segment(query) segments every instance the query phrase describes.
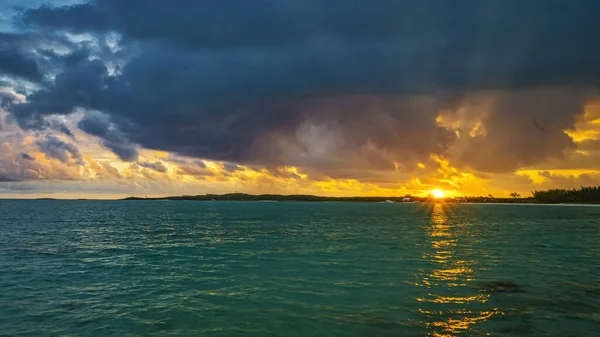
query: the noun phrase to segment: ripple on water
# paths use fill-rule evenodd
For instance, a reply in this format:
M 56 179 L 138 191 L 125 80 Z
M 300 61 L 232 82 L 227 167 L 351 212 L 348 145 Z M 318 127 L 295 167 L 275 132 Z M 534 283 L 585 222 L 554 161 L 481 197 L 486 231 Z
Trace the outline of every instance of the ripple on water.
M 325 203 L 253 203 L 199 202 L 1 201 L 0 224 L 4 234 L 0 238 L 0 332 L 9 336 L 178 336 L 199 335 L 222 336 L 457 336 L 588 336 L 600 325 L 600 288 L 599 209 L 502 205 L 399 205 Z

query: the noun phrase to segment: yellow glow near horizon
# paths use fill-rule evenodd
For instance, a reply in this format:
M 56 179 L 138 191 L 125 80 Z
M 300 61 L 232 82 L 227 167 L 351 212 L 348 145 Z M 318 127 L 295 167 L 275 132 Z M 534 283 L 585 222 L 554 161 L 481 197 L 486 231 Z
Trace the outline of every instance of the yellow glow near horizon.
M 443 191 L 439 189 L 433 189 L 431 192 L 434 198 L 443 198 L 445 195 L 444 191 Z

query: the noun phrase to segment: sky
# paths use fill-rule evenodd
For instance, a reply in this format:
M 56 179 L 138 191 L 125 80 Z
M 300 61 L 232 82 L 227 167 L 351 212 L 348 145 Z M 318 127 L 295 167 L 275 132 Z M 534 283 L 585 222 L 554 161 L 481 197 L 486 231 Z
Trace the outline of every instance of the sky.
M 448 196 L 479 195 L 505 197 L 515 191 L 526 197 L 534 190 L 600 185 L 600 45 L 599 2 L 595 0 L 440 0 L 300 1 L 242 0 L 170 1 L 148 0 L 0 0 L 0 198 L 109 198 L 240 192 L 338 196 L 363 195 L 378 196 L 426 195 L 437 188 Z

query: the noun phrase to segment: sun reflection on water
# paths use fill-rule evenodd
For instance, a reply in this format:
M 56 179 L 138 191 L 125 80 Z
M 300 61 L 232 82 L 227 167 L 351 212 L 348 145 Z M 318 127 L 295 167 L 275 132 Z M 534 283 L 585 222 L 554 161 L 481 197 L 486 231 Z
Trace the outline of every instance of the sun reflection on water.
M 468 229 L 468 224 L 458 224 L 451 221 L 452 215 L 448 206 L 442 203 L 431 204 L 429 222 L 425 228 L 427 235 L 430 239 L 422 258 L 430 267 L 422 271 L 419 275 L 419 280 L 416 285 L 427 289 L 426 296 L 416 297 L 417 302 L 421 303 L 418 313 L 424 316 L 423 323 L 427 329 L 429 336 L 444 337 L 470 333 L 476 324 L 484 321 L 500 313 L 500 309 L 484 310 L 476 310 L 489 300 L 489 294 L 476 292 L 472 284 L 476 276 L 476 255 L 469 249 L 461 244 L 461 238 L 459 234 Z

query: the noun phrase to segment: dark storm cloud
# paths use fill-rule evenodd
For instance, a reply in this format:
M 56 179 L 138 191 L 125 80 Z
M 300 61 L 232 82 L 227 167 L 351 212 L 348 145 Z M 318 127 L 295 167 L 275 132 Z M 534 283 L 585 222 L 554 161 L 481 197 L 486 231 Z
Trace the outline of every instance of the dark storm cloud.
M 338 177 L 335 172 L 342 172 L 346 169 L 370 169 L 393 170 L 396 162 L 415 167 L 418 162 L 429 158 L 430 154 L 444 152 L 456 139 L 454 132 L 436 124 L 436 118 L 438 111 L 454 107 L 460 101 L 440 94 L 436 97 L 424 96 L 397 97 L 393 96 L 358 96 L 312 99 L 305 100 L 297 109 L 302 113 L 304 118 L 293 132 L 287 132 L 266 138 L 264 143 L 258 143 L 260 149 L 268 149 L 284 160 L 276 164 L 282 165 L 288 163 L 300 166 L 319 167 L 323 171 Z
M 30 155 L 31 154 L 26 153 L 22 153 L 20 154 L 23 159 L 33 161 L 36 159 L 34 158 Z
M 32 56 L 28 47 L 34 44 L 35 38 L 33 40 L 26 34 L 0 32 L 0 75 L 37 82 L 42 80 L 44 75 L 37 62 Z
M 75 44 L 67 39 L 64 34 L 57 34 L 47 30 L 36 32 L 11 32 L 13 33 L 0 32 L 0 74 L 12 80 L 0 85 L 5 85 L 14 86 L 16 83 L 21 85 L 23 80 L 43 86 L 46 82 L 46 75 L 53 73 L 60 70 L 60 66 L 65 63 L 65 56 L 56 53 L 53 49 L 73 50 L 84 49 L 86 48 L 85 44 Z
M 63 123 L 55 121 L 50 121 L 48 124 L 49 128 L 62 133 L 72 138 L 75 138 L 74 134 L 70 131 L 70 129 Z
M 466 93 L 482 90 L 522 90 L 543 86 L 597 86 L 600 82 L 600 46 L 595 41 L 600 29 L 600 21 L 595 18 L 600 2 L 592 0 L 570 2 L 549 0 L 509 1 L 407 1 L 375 0 L 366 2 L 330 1 L 189 1 L 175 5 L 164 1 L 95 0 L 81 5 L 37 8 L 23 12 L 22 20 L 29 27 L 91 34 L 108 45 L 116 43 L 129 54 L 115 55 L 111 48 L 85 50 L 91 55 L 79 58 L 74 52 L 51 84 L 28 96 L 26 103 L 15 104 L 9 109 L 22 128 L 46 128 L 45 115 L 71 113 L 78 108 L 104 112 L 104 121 L 86 115 L 79 128 L 102 139 L 102 144 L 126 161 L 137 159 L 136 145 L 190 156 L 230 162 L 277 165 L 290 164 L 329 168 L 339 167 L 393 169 L 394 162 L 413 163 L 436 153 L 442 153 L 457 140 L 454 134 L 434 121 L 440 109 L 457 109 Z M 570 128 L 583 103 L 578 97 L 563 104 L 564 112 L 547 105 L 543 96 L 533 100 L 506 93 L 484 122 L 490 131 L 466 148 L 459 158 L 466 164 L 485 170 L 508 170 L 535 162 L 573 146 L 558 127 Z M 494 165 L 494 159 L 477 153 L 494 151 L 516 151 L 517 155 L 503 157 L 506 163 Z M 122 57 L 123 63 L 112 74 L 106 62 Z M 549 132 L 541 134 L 532 122 L 532 117 Z M 122 40 L 108 42 L 107 33 L 116 33 Z M 532 145 L 544 140 L 547 146 Z M 513 131 L 524 133 L 512 138 Z
M 44 123 L 42 116 L 51 114 L 64 115 L 73 112 L 75 108 L 79 106 L 86 107 L 100 104 L 97 96 L 102 90 L 107 75 L 105 66 L 100 60 L 81 62 L 70 66 L 57 76 L 52 86 L 47 89 L 42 89 L 28 96 L 28 103 L 15 105 L 12 110 L 21 127 L 30 128 L 40 128 Z
M 83 165 L 83 159 L 77 147 L 73 144 L 65 142 L 55 136 L 51 135 L 47 135 L 42 139 L 36 141 L 36 145 L 39 147 L 40 151 L 44 153 L 48 158 L 54 158 L 59 160 L 64 163 L 70 163 L 71 159 L 75 161 L 79 165 Z
M 232 163 L 224 163 L 223 165 L 223 169 L 228 172 L 234 172 L 240 169 L 240 166 L 237 165 Z
M 213 49 L 248 47 L 269 47 L 285 45 L 326 36 L 345 39 L 374 40 L 390 38 L 415 52 L 426 52 L 425 47 L 430 47 L 432 52 L 447 52 L 437 57 L 450 60 L 449 66 L 462 66 L 471 60 L 473 67 L 494 65 L 484 58 L 475 57 L 490 55 L 495 52 L 504 52 L 494 58 L 496 62 L 513 56 L 512 48 L 527 48 L 530 52 L 522 57 L 531 61 L 538 57 L 544 59 L 538 68 L 546 67 L 561 59 L 570 62 L 569 66 L 576 66 L 569 54 L 579 59 L 583 56 L 578 52 L 599 48 L 590 44 L 598 27 L 594 16 L 600 6 L 595 0 L 583 0 L 568 4 L 561 0 L 499 1 L 495 0 L 431 1 L 410 0 L 406 1 L 382 0 L 349 3 L 344 0 L 321 1 L 317 0 L 293 1 L 183 1 L 176 5 L 160 0 L 141 1 L 97 0 L 84 4 L 57 8 L 43 7 L 26 12 L 23 19 L 27 23 L 52 28 L 60 28 L 76 32 L 119 32 L 129 40 L 151 40 L 193 49 Z M 594 56 L 584 56 L 588 62 L 593 62 Z M 495 65 L 500 66 L 515 60 L 507 60 Z M 552 49 L 553 55 L 541 54 Z
M 92 135 L 100 137 L 105 137 L 109 132 L 111 127 L 111 123 L 109 119 L 106 115 L 100 113 L 94 112 L 90 112 L 85 115 L 78 123 L 78 127 L 82 130 Z
M 11 49 L 5 50 L 0 43 L 0 75 L 5 75 L 19 77 L 27 80 L 36 81 L 40 81 L 43 77 L 43 76 L 36 62 L 17 50 Z
M 198 167 L 203 169 L 207 168 L 206 164 L 202 161 L 200 160 L 196 160 L 195 162 L 194 160 L 194 165 Z
M 97 0 L 83 4 L 56 8 L 43 7 L 25 12 L 23 20 L 30 24 L 85 33 L 118 32 L 131 41 L 152 41 L 179 49 L 212 50 L 237 49 L 251 57 L 254 48 L 267 61 L 272 51 L 283 47 L 291 51 L 296 46 L 315 54 L 311 60 L 298 55 L 299 62 L 306 66 L 321 65 L 320 69 L 306 67 L 309 74 L 321 74 L 321 81 L 333 80 L 337 76 L 350 86 L 354 77 L 368 82 L 369 77 L 360 76 L 362 70 L 387 69 L 377 83 L 390 89 L 406 81 L 406 77 L 424 77 L 431 82 L 419 84 L 473 86 L 490 85 L 505 86 L 568 81 L 597 81 L 600 67 L 596 62 L 600 49 L 594 41 L 600 25 L 594 17 L 600 7 L 596 0 L 583 0 L 570 3 L 560 0 L 499 1 L 495 0 L 435 1 L 407 1 L 377 0 L 359 3 L 336 0 L 325 2 L 318 0 L 292 1 L 186 1 L 176 5 L 160 0 L 141 1 Z M 279 60 L 282 67 L 291 60 Z M 331 61 L 327 56 L 342 56 Z M 372 61 L 385 61 L 379 66 Z M 394 83 L 384 83 L 394 78 Z M 328 72 L 326 66 L 334 68 Z
M 139 162 L 137 163 L 139 166 L 153 170 L 157 172 L 163 173 L 167 171 L 167 167 L 165 166 L 163 162 L 158 161 L 156 162 Z
M 481 117 L 485 130 L 485 134 L 463 137 L 462 143 L 457 144 L 456 149 L 460 154 L 455 158 L 458 162 L 475 169 L 487 172 L 509 172 L 521 167 L 530 166 L 548 159 L 554 158 L 563 159 L 563 150 L 575 150 L 576 144 L 562 131 L 574 127 L 576 116 L 583 114 L 586 95 L 576 89 L 562 88 L 542 88 L 538 89 L 520 90 L 493 94 L 487 98 L 493 102 L 488 105 L 462 106 L 463 109 L 471 109 L 475 112 L 485 108 L 485 116 Z
M 588 139 L 581 142 L 579 147 L 583 150 L 585 151 L 589 151 L 593 153 L 599 153 L 600 155 L 600 139 Z
M 110 120 L 108 116 L 97 112 L 89 112 L 78 122 L 78 127 L 87 133 L 101 138 L 101 144 L 115 153 L 122 161 L 136 161 L 138 157 L 138 152 L 134 144 L 130 143 Z
M 176 173 L 180 175 L 189 175 L 201 180 L 209 176 L 214 176 L 214 172 L 208 169 L 205 163 L 199 160 L 192 161 L 180 162 Z
M 3 174 L 5 173 L 0 172 L 0 182 L 4 183 L 8 182 L 12 182 L 19 181 L 14 178 L 10 176 Z

